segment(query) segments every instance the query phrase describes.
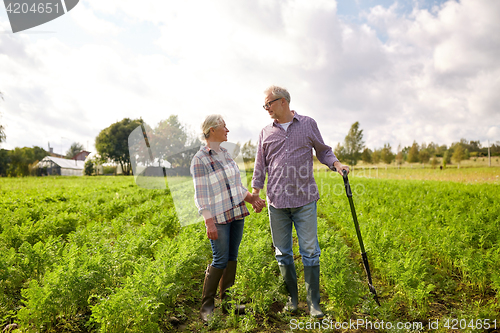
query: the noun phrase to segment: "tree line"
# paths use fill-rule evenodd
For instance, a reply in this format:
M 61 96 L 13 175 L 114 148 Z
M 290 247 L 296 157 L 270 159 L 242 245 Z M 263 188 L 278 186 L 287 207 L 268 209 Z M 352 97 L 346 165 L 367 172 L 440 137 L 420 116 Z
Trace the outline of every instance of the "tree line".
M 38 146 L 34 146 L 30 148 L 26 147 L 21 148 L 17 147 L 12 150 L 0 149 L 0 176 L 4 177 L 7 176 L 13 177 L 22 176 L 34 176 L 38 174 L 38 162 L 50 154 L 44 149 Z M 84 149 L 82 144 L 75 142 L 71 146 L 66 153 L 65 158 L 71 159 Z
M 482 147 L 480 141 L 469 141 L 464 138 L 457 142 L 452 143 L 449 147 L 432 142 L 428 144 L 424 143 L 420 145 L 415 141 L 409 146 L 402 147 L 399 145 L 396 153 L 393 153 L 390 143 L 385 143 L 383 147 L 372 150 L 365 146 L 363 139 L 363 131 L 360 127 L 359 122 L 355 122 L 351 127 L 342 144 L 338 143 L 334 150 L 335 155 L 342 161 L 346 161 L 349 165 L 356 165 L 358 161 L 362 161 L 367 164 L 376 164 L 381 163 L 390 164 L 394 162 L 398 165 L 402 165 L 404 162 L 425 164 L 430 163 L 435 167 L 439 164 L 438 159 L 439 157 L 444 167 L 453 161 L 459 165 L 461 161 L 474 157 L 481 157 L 488 156 L 488 147 Z M 490 156 L 500 156 L 500 143 L 498 141 L 490 146 Z
M 163 160 L 168 162 L 171 168 L 188 169 L 192 158 L 201 145 L 201 140 L 188 131 L 186 126 L 179 122 L 178 115 L 172 115 L 168 118 L 161 121 L 154 127 L 150 127 L 141 119 L 135 119 L 125 118 L 100 131 L 95 141 L 96 153 L 93 158 L 88 158 L 84 170 L 87 175 L 95 174 L 96 166 L 108 163 L 113 163 L 121 167 L 123 174 L 128 175 L 132 173 L 131 162 L 129 151 L 129 136 L 139 125 L 143 129 L 148 146 L 156 153 L 154 164 Z M 343 143 L 338 143 L 334 150 L 336 156 L 350 165 L 355 165 L 360 161 L 369 164 L 376 164 L 381 163 L 401 165 L 405 162 L 437 165 L 441 162 L 444 166 L 453 162 L 458 164 L 463 160 L 472 157 L 488 156 L 488 148 L 481 145 L 480 141 L 470 141 L 463 139 L 454 143 L 449 147 L 431 142 L 418 144 L 415 140 L 411 146 L 401 147 L 399 145 L 395 154 L 389 142 L 382 147 L 373 150 L 365 146 L 363 139 L 363 132 L 358 121 L 351 125 Z M 35 146 L 31 148 L 26 147 L 10 150 L 0 149 L 0 176 L 25 176 L 37 174 L 37 162 L 50 154 L 41 147 Z M 245 162 L 254 160 L 257 146 L 250 140 L 239 146 Z M 66 158 L 72 158 L 84 148 L 82 144 L 74 142 L 66 153 Z M 490 156 L 500 156 L 500 141 L 490 146 Z M 153 164 L 144 151 L 142 157 L 144 162 Z M 0 142 L 5 141 L 5 135 L 0 125 Z
M 201 145 L 201 141 L 194 135 L 187 130 L 187 127 L 180 122 L 177 115 L 172 115 L 168 118 L 161 121 L 154 127 L 149 126 L 141 119 L 134 119 L 126 118 L 109 126 L 101 131 L 97 137 L 95 145 L 97 153 L 93 159 L 87 160 L 85 167 L 85 174 L 89 175 L 93 173 L 97 165 L 105 163 L 112 162 L 120 166 L 124 175 L 128 175 L 132 173 L 131 157 L 129 151 L 129 146 L 138 147 L 137 155 L 133 157 L 136 162 L 152 168 L 162 165 L 162 161 L 167 161 L 170 167 L 178 170 L 182 169 L 184 173 L 188 172 L 192 158 Z M 142 129 L 142 134 L 137 137 L 131 137 L 130 134 L 139 127 Z

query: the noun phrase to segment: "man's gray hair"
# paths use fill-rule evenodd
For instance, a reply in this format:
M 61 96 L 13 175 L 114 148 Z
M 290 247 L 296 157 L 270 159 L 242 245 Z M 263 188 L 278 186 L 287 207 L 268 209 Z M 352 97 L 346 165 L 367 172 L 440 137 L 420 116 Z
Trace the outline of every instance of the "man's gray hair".
M 201 138 L 205 140 L 209 137 L 210 132 L 210 128 L 216 128 L 224 122 L 222 121 L 224 121 L 222 116 L 218 114 L 212 114 L 207 116 L 201 126 L 202 132 Z
M 291 100 L 289 92 L 285 89 L 285 88 L 273 85 L 269 87 L 263 92 L 266 94 L 266 95 L 270 93 L 276 98 L 285 98 L 289 105 L 291 101 Z

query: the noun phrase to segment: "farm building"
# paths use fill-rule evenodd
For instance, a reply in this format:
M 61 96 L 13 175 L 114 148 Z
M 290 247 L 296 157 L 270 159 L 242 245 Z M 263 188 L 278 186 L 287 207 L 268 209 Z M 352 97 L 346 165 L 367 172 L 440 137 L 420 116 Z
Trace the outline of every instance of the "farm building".
M 38 167 L 41 175 L 50 175 L 73 176 L 82 176 L 84 167 L 84 161 L 80 160 L 68 159 L 61 158 L 49 156 L 47 156 L 38 163 Z

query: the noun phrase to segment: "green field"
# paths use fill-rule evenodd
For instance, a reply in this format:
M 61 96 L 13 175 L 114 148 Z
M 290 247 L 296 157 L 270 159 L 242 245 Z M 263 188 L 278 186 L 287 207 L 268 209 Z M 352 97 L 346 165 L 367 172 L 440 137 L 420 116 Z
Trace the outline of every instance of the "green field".
M 356 321 L 374 326 L 372 331 L 416 332 L 421 331 L 478 332 L 500 330 L 500 185 L 495 178 L 498 168 L 484 169 L 461 168 L 463 178 L 484 177 L 482 181 L 434 181 L 419 172 L 440 170 L 392 170 L 408 177 L 381 176 L 379 167 L 379 178 L 355 173 L 350 179 L 361 229 L 381 307 L 375 304 L 368 289 L 349 207 L 340 175 L 322 171 L 316 176 L 322 197 L 318 203 L 322 306 L 328 316 L 326 322 L 315 322 L 307 316 L 302 265 L 297 249 L 296 263 L 299 277 L 300 311 L 297 315 L 281 314 L 286 297 L 274 256 L 266 211 L 261 214 L 251 214 L 246 220 L 245 233 L 240 249 L 237 283 L 232 290 L 235 302 L 243 302 L 251 310 L 245 316 L 223 315 L 217 307 L 213 322 L 206 326 L 198 317 L 204 271 L 211 258 L 210 246 L 201 222 L 181 228 L 169 190 L 146 190 L 136 186 L 133 177 L 60 177 L 0 179 L 0 330 L 12 323 L 18 324 L 17 332 L 136 332 L 201 331 L 282 332 L 323 325 L 317 332 L 343 327 L 348 331 L 364 331 L 363 327 L 344 327 Z

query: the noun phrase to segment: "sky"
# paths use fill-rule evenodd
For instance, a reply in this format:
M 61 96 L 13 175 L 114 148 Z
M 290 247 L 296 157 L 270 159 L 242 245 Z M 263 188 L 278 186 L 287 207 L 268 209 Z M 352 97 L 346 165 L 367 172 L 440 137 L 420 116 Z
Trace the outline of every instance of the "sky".
M 8 149 L 37 146 L 65 153 L 73 142 L 78 142 L 91 152 L 95 151 L 95 139 L 101 130 L 124 118 L 141 118 L 151 125 L 176 114 L 191 133 L 197 134 L 206 115 L 215 113 L 223 115 L 229 131 L 228 140 L 234 142 L 257 141 L 260 130 L 272 121 L 263 107 L 265 88 L 273 84 L 287 88 L 291 96 L 291 109 L 315 119 L 326 143 L 333 147 L 342 142 L 352 124 L 359 120 L 366 146 L 373 150 L 389 142 L 396 153 L 397 147 L 431 142 L 448 145 L 461 139 L 480 140 L 484 147 L 500 139 L 500 0 L 397 0 L 238 0 L 133 1 L 127 0 L 81 0 L 76 7 L 57 19 L 22 32 L 12 33 L 5 7 L 0 5 L 0 87 L 4 100 L 0 100 L 0 123 L 5 127 L 6 141 L 0 144 L 0 148 Z

